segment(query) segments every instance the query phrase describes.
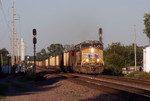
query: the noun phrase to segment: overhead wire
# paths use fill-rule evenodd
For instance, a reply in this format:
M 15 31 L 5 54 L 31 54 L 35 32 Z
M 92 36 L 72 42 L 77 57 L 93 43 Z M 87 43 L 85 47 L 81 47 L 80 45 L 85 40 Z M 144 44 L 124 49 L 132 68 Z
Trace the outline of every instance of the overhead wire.
M 6 23 L 6 25 L 8 29 L 9 30 L 4 30 L 4 31 L 1 35 L 0 43 L 4 44 L 3 43 L 3 41 L 7 40 L 5 39 L 7 38 L 5 33 L 10 33 L 9 34 L 9 38 L 11 38 L 11 36 L 10 32 L 12 32 L 11 28 L 5 14 L 3 7 L 2 1 L 0 0 L 0 8 L 2 12 L 2 14 L 4 18 L 4 23 Z M 3 18 L 2 17 L 2 19 L 3 19 Z M 7 31 L 8 32 L 6 32 L 6 31 Z
M 6 24 L 10 32 L 12 32 L 10 25 L 9 26 L 8 21 L 5 15 L 3 7 L 1 0 L 0 1 L 0 7 L 2 11 L 4 18 Z

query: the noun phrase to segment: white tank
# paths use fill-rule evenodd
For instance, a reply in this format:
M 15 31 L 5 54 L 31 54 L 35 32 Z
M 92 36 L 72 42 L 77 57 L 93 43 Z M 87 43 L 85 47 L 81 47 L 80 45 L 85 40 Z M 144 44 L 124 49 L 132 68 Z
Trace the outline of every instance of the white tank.
M 150 72 L 150 47 L 146 47 L 148 48 L 143 49 L 143 70 L 146 72 Z
M 24 45 L 23 38 L 21 38 L 20 48 L 21 60 L 22 61 L 24 61 L 25 57 L 25 49 Z

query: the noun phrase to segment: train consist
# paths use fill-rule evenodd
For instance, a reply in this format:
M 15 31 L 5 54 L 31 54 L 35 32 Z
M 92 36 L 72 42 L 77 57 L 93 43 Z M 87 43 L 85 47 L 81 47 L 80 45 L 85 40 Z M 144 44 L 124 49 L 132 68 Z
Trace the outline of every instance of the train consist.
M 58 68 L 58 67 L 63 70 L 66 71 L 71 71 L 81 73 L 94 74 L 98 74 L 102 72 L 103 72 L 103 51 L 102 34 L 102 30 L 100 27 L 99 32 L 99 36 L 100 34 L 99 41 L 92 40 L 88 40 L 81 43 L 75 46 L 74 49 L 68 52 L 65 52 L 57 56 L 49 58 L 43 61 L 37 61 L 36 64 L 38 66 Z

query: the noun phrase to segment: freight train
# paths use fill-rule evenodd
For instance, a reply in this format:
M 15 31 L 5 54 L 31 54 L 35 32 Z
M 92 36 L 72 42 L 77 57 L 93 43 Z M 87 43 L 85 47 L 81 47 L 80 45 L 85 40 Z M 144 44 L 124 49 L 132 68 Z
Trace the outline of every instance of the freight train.
M 65 52 L 57 56 L 53 57 L 51 57 L 43 61 L 37 61 L 36 64 L 38 66 L 44 67 L 48 67 L 59 68 L 64 71 L 71 71 L 80 73 L 93 74 L 97 74 L 102 73 L 104 68 L 103 63 L 104 65 L 103 58 L 103 46 L 101 34 L 102 33 L 102 29 L 99 30 L 100 35 L 99 40 L 100 38 L 100 41 L 92 40 L 88 40 L 81 43 L 75 46 L 74 49 L 68 52 Z

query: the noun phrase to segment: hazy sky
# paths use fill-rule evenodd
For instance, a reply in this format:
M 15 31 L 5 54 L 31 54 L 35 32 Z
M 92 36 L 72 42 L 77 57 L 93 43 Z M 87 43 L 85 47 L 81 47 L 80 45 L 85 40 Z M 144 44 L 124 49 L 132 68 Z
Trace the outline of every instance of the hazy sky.
M 50 44 L 55 43 L 60 43 L 64 45 L 67 44 L 77 44 L 86 40 L 98 40 L 99 36 L 98 35 L 98 30 L 100 27 L 103 28 L 103 40 L 105 48 L 113 42 L 120 42 L 125 45 L 129 45 L 133 43 L 134 39 L 134 23 L 136 26 L 137 44 L 140 46 L 149 44 L 148 39 L 145 34 L 143 34 L 144 25 L 143 22 L 143 17 L 145 13 L 150 13 L 150 0 L 15 0 L 15 15 L 16 13 L 15 19 L 21 19 L 15 21 L 15 29 L 18 33 L 18 35 L 24 39 L 26 51 L 26 55 L 33 55 L 33 46 L 32 41 L 33 37 L 32 33 L 32 29 L 35 28 L 37 29 L 37 37 L 38 41 L 37 45 L 37 49 L 38 53 L 42 48 L 47 48 Z M 12 37 L 12 10 L 11 5 L 12 7 L 13 0 L 1 0 L 3 9 L 0 4 L 0 49 L 6 47 L 10 52 L 10 37 Z M 10 25 L 11 29 L 7 29 Z M 5 12 L 5 17 L 4 15 Z

